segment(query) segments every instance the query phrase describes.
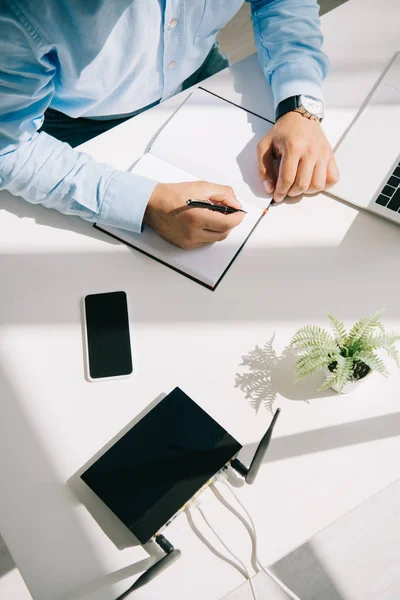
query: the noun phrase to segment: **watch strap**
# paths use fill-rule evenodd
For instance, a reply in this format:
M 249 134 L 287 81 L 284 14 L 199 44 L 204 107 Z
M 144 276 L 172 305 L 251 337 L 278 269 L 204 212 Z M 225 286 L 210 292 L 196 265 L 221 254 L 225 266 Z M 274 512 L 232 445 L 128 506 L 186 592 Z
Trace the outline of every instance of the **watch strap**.
M 298 94 L 297 96 L 293 96 L 285 99 L 280 102 L 277 107 L 275 116 L 277 120 L 286 113 L 294 111 L 299 108 L 300 97 Z

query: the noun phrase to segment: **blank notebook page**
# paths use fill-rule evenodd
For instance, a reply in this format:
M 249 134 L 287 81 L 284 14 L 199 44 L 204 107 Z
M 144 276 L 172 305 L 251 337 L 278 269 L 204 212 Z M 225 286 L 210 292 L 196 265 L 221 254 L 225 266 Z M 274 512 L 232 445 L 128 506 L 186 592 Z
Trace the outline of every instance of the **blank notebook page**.
M 248 213 L 240 225 L 232 230 L 230 234 L 225 240 L 199 249 L 185 250 L 178 248 L 164 240 L 147 226 L 141 234 L 133 233 L 108 227 L 104 229 L 118 238 L 198 280 L 211 287 L 215 286 L 250 234 L 262 215 L 262 210 L 256 206 L 240 199 L 244 210 Z M 146 154 L 139 161 L 132 170 L 135 173 L 168 183 L 199 180 L 198 178 L 151 154 Z
M 267 197 L 258 173 L 257 144 L 271 129 L 272 123 L 202 89 L 196 89 L 161 130 L 151 147 L 150 153 L 196 175 L 200 179 L 232 186 L 240 199 L 252 202 L 265 209 L 270 203 L 271 198 Z

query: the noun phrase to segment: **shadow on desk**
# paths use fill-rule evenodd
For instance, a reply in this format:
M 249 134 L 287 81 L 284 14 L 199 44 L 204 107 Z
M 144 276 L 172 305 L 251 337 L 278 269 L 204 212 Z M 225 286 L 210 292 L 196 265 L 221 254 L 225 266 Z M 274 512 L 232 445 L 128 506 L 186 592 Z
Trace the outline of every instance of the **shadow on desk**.
M 8 488 L 2 491 L 0 502 L 0 527 L 6 540 L 21 538 L 15 545 L 22 551 L 13 555 L 23 574 L 28 587 L 36 579 L 36 597 L 47 598 L 59 597 L 60 587 L 78 586 L 88 581 L 105 575 L 103 567 L 94 547 L 81 528 L 79 521 L 72 508 L 75 502 L 68 488 L 59 480 L 45 451 L 34 432 L 26 413 L 20 403 L 18 395 L 0 366 L 0 383 L 2 418 L 0 422 L 0 443 L 1 469 L 0 478 Z M 43 570 L 43 593 L 39 593 L 35 561 L 31 553 L 34 547 L 46 574 Z M 108 600 L 109 596 L 105 590 L 99 590 L 95 600 Z M 22 552 L 24 544 L 23 540 L 27 540 L 26 546 L 30 551 Z
M 0 500 L 0 528 L 6 540 L 21 538 L 18 543 L 12 544 L 22 550 L 26 539 L 25 549 L 14 556 L 27 584 L 38 598 L 58 598 L 62 600 L 72 600 L 81 595 L 94 600 L 110 600 L 110 586 L 138 574 L 151 566 L 164 553 L 154 544 L 145 544 L 149 557 L 112 573 L 106 573 L 104 565 L 90 539 L 85 533 L 75 510 L 77 500 L 70 490 L 77 491 L 76 475 L 71 478 L 69 486 L 60 481 L 53 469 L 52 462 L 36 435 L 23 408 L 20 404 L 18 395 L 0 365 L 0 382 L 2 418 L 0 422 L 0 478 L 6 485 L 8 490 L 2 492 Z M 121 432 L 120 436 L 158 402 L 162 399 L 163 395 L 157 398 Z M 121 535 L 122 524 L 114 517 L 117 524 L 111 523 L 112 519 L 107 515 L 109 525 L 115 536 Z M 132 546 L 139 543 L 125 527 L 127 533 L 123 547 Z M 38 564 L 42 570 L 42 591 L 38 590 Z M 38 563 L 32 557 L 33 550 L 40 559 Z M 113 596 L 118 596 L 117 592 L 113 590 Z M 31 585 L 32 581 L 36 582 L 33 589 Z M 15 565 L 9 564 L 10 570 Z M 5 573 L 0 570 L 0 576 Z
M 341 318 L 354 320 L 365 314 L 386 306 L 385 319 L 400 318 L 400 307 L 398 300 L 398 260 L 400 241 L 400 228 L 371 214 L 359 212 L 340 245 L 282 248 L 245 247 L 214 293 L 134 250 L 112 251 L 115 246 L 109 243 L 110 238 L 89 228 L 91 234 L 105 240 L 104 252 L 68 252 L 8 253 L 0 262 L 0 280 L 7 293 L 2 294 L 2 309 L 0 313 L 0 325 L 49 324 L 76 324 L 80 322 L 79 301 L 85 294 L 120 289 L 127 291 L 133 319 L 141 323 L 206 323 L 266 322 L 292 321 L 305 323 L 324 318 L 329 311 Z M 274 225 L 273 215 L 275 208 L 263 223 L 265 237 Z M 373 236 L 367 234 L 373 224 Z
M 295 351 L 287 348 L 279 355 L 273 345 L 275 334 L 262 346 L 257 345 L 242 357 L 242 361 L 239 366 L 243 368 L 235 376 L 235 387 L 244 392 L 245 398 L 256 412 L 262 407 L 274 413 L 273 405 L 279 394 L 289 400 L 308 402 L 313 399 L 328 397 L 337 394 L 330 389 L 318 391 L 325 379 L 324 374 L 319 371 L 302 381 L 295 383 L 295 363 L 298 357 Z
M 293 434 L 272 439 L 268 452 L 265 458 L 265 462 L 278 461 L 309 454 L 331 450 L 337 448 L 371 442 L 377 440 L 400 436 L 400 412 L 368 418 L 356 421 Z M 240 458 L 246 465 L 250 462 L 257 448 L 258 442 L 246 446 L 241 450 Z
M 141 544 L 133 534 L 83 481 L 80 476 L 121 438 L 162 400 L 167 395 L 163 392 L 147 406 L 130 422 L 117 434 L 68 480 L 67 484 L 79 501 L 84 505 L 107 536 L 120 550 L 129 547 L 136 546 Z M 151 543 L 144 546 L 147 549 L 156 557 L 160 557 L 164 555 L 157 545 Z
M 0 534 L 0 580 L 4 576 L 10 571 L 14 569 L 16 566 L 12 558 L 4 541 Z
M 287 586 L 301 598 L 305 600 L 348 600 L 347 596 L 342 595 L 329 573 L 329 569 L 322 562 L 311 542 L 308 542 L 292 552 L 274 564 L 272 570 Z
M 78 217 L 73 217 L 64 215 L 55 210 L 49 209 L 39 205 L 33 205 L 23 200 L 22 198 L 13 196 L 7 192 L 1 192 L 0 201 L 0 209 L 14 215 L 20 219 L 26 219 L 33 220 L 39 225 L 45 226 L 57 229 L 70 231 L 96 239 L 101 239 L 112 245 L 116 245 L 118 242 L 111 238 L 105 240 L 105 236 L 92 227 L 92 225 Z
M 400 480 L 398 479 L 361 503 L 322 530 L 314 534 L 311 539 L 275 563 L 271 569 L 280 577 L 304 600 L 396 600 L 400 597 L 399 557 L 400 553 L 400 527 L 399 512 Z

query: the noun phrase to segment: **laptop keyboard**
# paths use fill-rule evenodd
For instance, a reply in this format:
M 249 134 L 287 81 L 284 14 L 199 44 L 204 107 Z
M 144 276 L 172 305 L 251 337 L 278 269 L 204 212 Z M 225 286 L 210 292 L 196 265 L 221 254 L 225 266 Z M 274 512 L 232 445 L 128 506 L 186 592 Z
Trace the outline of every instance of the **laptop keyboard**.
M 389 209 L 395 212 L 400 212 L 400 162 L 396 167 L 381 191 L 376 201 L 378 205 L 387 207 Z

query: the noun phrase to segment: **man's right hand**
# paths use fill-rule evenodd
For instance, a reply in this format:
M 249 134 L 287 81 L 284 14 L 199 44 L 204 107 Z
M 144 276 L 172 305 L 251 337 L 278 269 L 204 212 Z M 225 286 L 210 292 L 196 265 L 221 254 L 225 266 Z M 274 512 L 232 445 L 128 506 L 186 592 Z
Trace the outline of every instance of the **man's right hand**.
M 232 188 L 203 181 L 190 182 L 170 184 L 160 183 L 156 185 L 150 198 L 144 216 L 144 223 L 152 228 L 165 240 L 183 249 L 189 249 L 198 248 L 225 239 L 233 228 L 240 224 L 245 215 L 240 212 L 229 214 L 225 214 L 201 208 L 194 208 L 186 205 L 187 199 L 200 200 L 209 200 L 216 204 L 222 204 L 241 209 L 241 204 L 236 198 Z

